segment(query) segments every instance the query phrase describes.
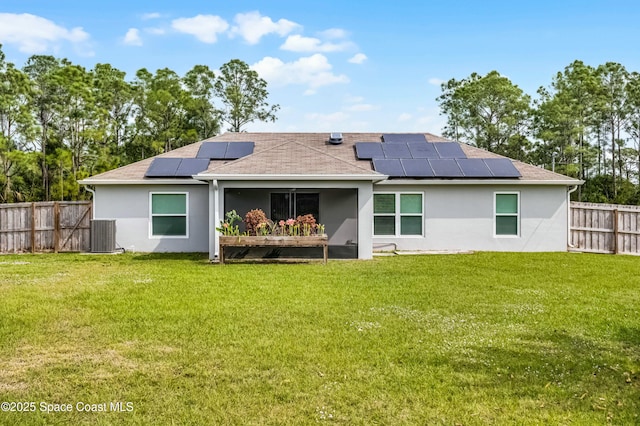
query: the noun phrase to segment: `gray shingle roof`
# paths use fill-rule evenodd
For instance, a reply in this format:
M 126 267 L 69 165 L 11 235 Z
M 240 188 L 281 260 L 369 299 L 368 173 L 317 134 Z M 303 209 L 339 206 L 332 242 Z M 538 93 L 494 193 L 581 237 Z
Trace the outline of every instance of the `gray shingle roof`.
M 160 155 L 157 157 L 194 158 L 203 142 L 246 141 L 255 141 L 255 149 L 252 155 L 236 160 L 213 160 L 204 174 L 217 177 L 245 175 L 310 175 L 325 176 L 354 175 L 369 176 L 373 179 L 380 175 L 372 169 L 371 161 L 357 160 L 353 147 L 356 142 L 380 142 L 382 133 L 343 133 L 343 144 L 333 145 L 328 142 L 329 133 L 225 133 Z M 115 183 L 154 183 L 156 179 L 143 177 L 153 158 L 144 160 L 85 179 L 80 182 L 86 184 Z M 579 180 L 570 178 L 541 168 L 514 160 L 514 165 L 522 175 L 521 180 L 546 182 L 544 181 L 564 182 L 564 184 L 580 184 Z M 468 158 L 505 158 L 499 155 L 461 143 L 462 148 Z M 428 142 L 450 142 L 450 140 L 425 132 Z

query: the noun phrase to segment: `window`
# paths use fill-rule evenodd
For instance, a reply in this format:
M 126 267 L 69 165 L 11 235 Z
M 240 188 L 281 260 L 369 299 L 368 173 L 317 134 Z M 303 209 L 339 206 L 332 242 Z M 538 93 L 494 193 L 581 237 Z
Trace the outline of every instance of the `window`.
M 151 236 L 156 237 L 188 237 L 188 193 L 150 193 Z
M 519 193 L 495 193 L 495 236 L 519 236 Z
M 271 193 L 271 219 L 276 222 L 280 220 L 286 220 L 290 218 L 295 218 L 301 215 L 312 214 L 318 223 L 319 221 L 319 193 L 309 193 L 288 192 L 284 193 Z
M 374 236 L 419 236 L 423 235 L 423 197 L 422 193 L 376 193 L 374 196 Z

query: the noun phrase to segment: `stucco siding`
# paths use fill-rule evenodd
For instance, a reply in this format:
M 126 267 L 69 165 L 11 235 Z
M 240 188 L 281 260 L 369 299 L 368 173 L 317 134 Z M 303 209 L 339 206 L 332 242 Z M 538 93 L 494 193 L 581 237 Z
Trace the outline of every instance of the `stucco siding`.
M 377 192 L 420 192 L 424 194 L 424 208 L 423 236 L 384 237 L 373 237 L 374 250 L 387 250 L 395 248 L 399 250 L 422 250 L 427 251 L 450 250 L 505 251 L 567 251 L 567 189 L 563 186 L 484 186 L 480 185 L 404 186 L 380 185 L 373 190 Z M 510 192 L 519 193 L 520 209 L 519 236 L 495 236 L 494 197 L 495 192 Z
M 208 252 L 208 185 L 101 185 L 96 187 L 95 214 L 95 219 L 116 219 L 116 244 L 126 250 L 145 252 Z M 188 238 L 150 237 L 150 210 L 149 201 L 151 192 L 169 192 L 188 193 Z

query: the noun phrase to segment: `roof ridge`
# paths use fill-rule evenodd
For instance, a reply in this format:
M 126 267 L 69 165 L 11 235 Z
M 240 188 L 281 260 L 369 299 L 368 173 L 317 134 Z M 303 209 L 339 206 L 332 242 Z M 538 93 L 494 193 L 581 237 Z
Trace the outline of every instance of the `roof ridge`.
M 362 171 L 370 173 L 378 173 L 371 169 L 363 167 L 357 164 L 352 164 L 332 154 L 327 153 L 298 141 L 286 141 L 276 145 L 233 161 L 228 162 L 215 168 L 210 172 L 214 172 L 224 171 L 225 168 L 241 164 L 243 160 L 249 161 L 256 158 L 258 156 L 288 145 L 295 144 L 305 149 L 308 149 L 339 162 L 347 165 L 350 167 L 354 167 Z M 206 170 L 200 173 L 208 173 L 210 170 Z
M 362 170 L 370 172 L 373 170 L 362 167 L 358 164 L 352 164 L 332 154 L 328 153 L 326 153 L 314 147 L 306 145 L 296 141 L 292 141 L 289 143 L 295 143 L 304 147 L 305 148 L 313 150 L 321 154 L 332 158 L 339 161 L 339 162 L 347 164 L 350 166 L 354 166 Z
M 287 144 L 291 143 L 292 141 L 287 142 L 283 142 L 271 147 L 261 150 L 252 153 L 246 156 L 233 160 L 226 162 L 218 167 L 215 167 L 216 172 L 217 171 L 229 166 L 235 165 L 242 162 L 242 161 L 247 160 L 247 161 L 256 155 L 264 153 L 272 150 Z M 221 141 L 224 143 L 229 143 L 234 141 Z M 205 169 L 202 173 L 208 172 L 208 167 L 206 171 Z

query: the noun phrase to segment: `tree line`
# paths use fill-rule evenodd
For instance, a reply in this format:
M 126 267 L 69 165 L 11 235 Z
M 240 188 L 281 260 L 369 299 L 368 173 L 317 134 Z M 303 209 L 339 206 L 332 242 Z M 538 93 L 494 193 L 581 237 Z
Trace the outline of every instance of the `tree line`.
M 133 80 L 128 81 L 124 72 L 108 64 L 99 64 L 88 70 L 67 60 L 45 55 L 32 55 L 21 69 L 6 60 L 0 45 L 0 202 L 85 199 L 89 197 L 76 181 L 216 135 L 225 124 L 230 131 L 240 131 L 252 121 L 275 121 L 279 106 L 267 103 L 267 83 L 244 62 L 234 59 L 223 65 L 217 74 L 205 65 L 196 65 L 182 76 L 165 67 L 153 73 L 144 68 L 137 71 Z
M 496 71 L 492 71 L 483 76 L 475 73 L 461 80 L 451 79 L 441 85 L 442 93 L 438 99 L 442 113 L 448 117 L 444 135 L 479 147 L 586 181 L 573 196 L 582 201 L 640 205 L 640 73 L 628 71 L 622 64 L 610 62 L 594 67 L 576 60 L 553 77 L 549 85 L 538 89 L 535 99 Z
M 32 55 L 21 69 L 6 60 L 0 45 L 0 202 L 88 199 L 77 180 L 217 135 L 224 125 L 229 131 L 239 131 L 253 121 L 275 121 L 279 106 L 268 104 L 267 83 L 243 61 L 233 59 L 222 66 L 217 74 L 206 65 L 196 65 L 182 76 L 165 67 L 153 73 L 143 67 L 130 82 L 125 73 L 108 64 L 98 64 L 88 70 L 67 60 L 45 55 Z M 583 201 L 640 204 L 640 73 L 627 71 L 621 64 L 608 63 L 594 67 L 575 61 L 553 77 L 549 86 L 539 88 L 534 99 L 497 71 L 444 82 L 438 102 L 447 119 L 444 136 L 583 180 L 585 184 L 572 195 Z

